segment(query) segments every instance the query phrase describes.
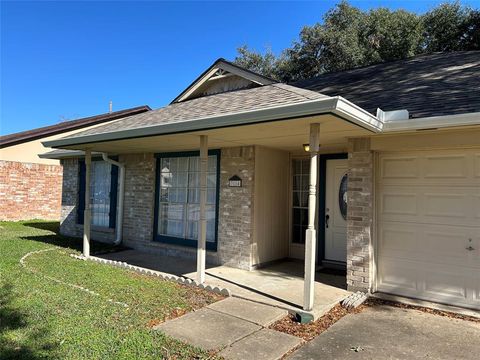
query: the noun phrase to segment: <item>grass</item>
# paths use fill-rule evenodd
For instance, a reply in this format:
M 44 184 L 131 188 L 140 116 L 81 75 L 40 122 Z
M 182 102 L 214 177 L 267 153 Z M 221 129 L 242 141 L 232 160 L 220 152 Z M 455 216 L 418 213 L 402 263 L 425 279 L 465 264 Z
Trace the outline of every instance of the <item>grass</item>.
M 63 237 L 57 234 L 58 223 L 32 221 L 28 222 L 0 222 L 0 359 L 177 359 L 210 358 L 210 354 L 167 337 L 160 332 L 152 330 L 150 326 L 175 315 L 201 307 L 218 299 L 217 295 L 201 290 L 193 290 L 175 283 L 141 275 L 121 269 L 87 261 L 81 261 L 71 258 L 68 254 L 77 252 L 80 248 L 80 240 Z M 53 281 L 48 277 L 87 288 L 100 294 L 96 296 L 75 288 Z M 33 254 L 25 260 L 27 268 L 22 267 L 19 261 L 26 253 L 46 249 L 59 246 L 56 250 Z M 109 250 L 109 246 L 93 243 L 92 252 Z M 108 299 L 125 303 L 128 307 L 110 303 Z

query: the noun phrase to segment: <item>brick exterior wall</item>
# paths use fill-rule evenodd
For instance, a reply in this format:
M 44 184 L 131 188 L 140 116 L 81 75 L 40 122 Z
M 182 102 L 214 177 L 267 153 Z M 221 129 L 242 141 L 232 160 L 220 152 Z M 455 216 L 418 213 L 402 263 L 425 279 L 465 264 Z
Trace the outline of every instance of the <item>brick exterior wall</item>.
M 218 239 L 218 250 L 221 263 L 234 267 L 250 270 L 252 265 L 253 214 L 254 186 L 255 149 L 252 145 L 247 147 L 241 147 L 222 149 L 221 162 L 220 191 L 219 216 Z M 242 187 L 228 187 L 228 179 L 234 175 L 238 175 L 242 180 Z
M 371 291 L 371 278 L 370 274 L 372 266 L 371 261 L 373 215 L 374 204 L 373 189 L 374 173 L 373 168 L 374 164 L 372 151 L 370 151 L 370 138 L 349 139 L 349 146 L 348 165 L 349 169 L 348 190 L 347 243 L 347 285 L 349 290 L 354 291 Z
M 251 269 L 251 243 L 253 235 L 253 223 L 254 147 L 239 147 L 235 148 L 222 149 L 221 154 L 218 243 L 217 252 L 207 251 L 207 262 L 213 264 L 224 264 L 245 269 Z M 196 258 L 196 248 L 172 245 L 153 241 L 153 232 L 155 189 L 155 172 L 156 160 L 153 153 L 120 155 L 119 161 L 125 164 L 125 188 L 123 230 L 123 241 L 124 245 L 137 249 L 165 255 L 192 258 Z M 62 201 L 61 234 L 79 237 L 83 234 L 83 226 L 77 224 L 78 182 L 78 161 L 75 159 L 63 160 L 64 174 Z M 114 234 L 112 229 L 108 229 L 111 233 L 102 232 L 92 228 L 92 239 L 103 241 L 112 241 Z M 234 175 L 238 175 L 244 180 L 241 188 L 228 188 L 228 179 Z
M 59 220 L 61 207 L 62 167 L 59 165 L 51 165 L 17 162 L 0 160 L 0 220 L 14 221 L 34 219 Z

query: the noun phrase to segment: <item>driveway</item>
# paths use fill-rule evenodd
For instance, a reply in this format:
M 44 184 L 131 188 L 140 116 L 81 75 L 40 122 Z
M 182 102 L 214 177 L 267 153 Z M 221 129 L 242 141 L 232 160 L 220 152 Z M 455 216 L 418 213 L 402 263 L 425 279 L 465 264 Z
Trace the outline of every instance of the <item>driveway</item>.
M 315 339 L 292 354 L 289 359 L 353 359 L 358 360 L 373 359 L 478 359 L 480 352 L 480 323 L 449 318 L 425 313 L 415 310 L 410 310 L 386 306 L 376 306 L 365 310 L 361 313 L 344 317 Z

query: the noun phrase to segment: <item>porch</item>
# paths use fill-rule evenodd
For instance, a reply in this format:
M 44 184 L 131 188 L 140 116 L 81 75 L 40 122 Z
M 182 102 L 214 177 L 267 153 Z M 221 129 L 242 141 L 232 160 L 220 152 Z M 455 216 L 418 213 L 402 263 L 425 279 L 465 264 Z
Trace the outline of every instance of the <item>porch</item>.
M 251 271 L 225 266 L 206 265 L 206 275 L 205 284 L 229 289 L 234 296 L 286 309 L 293 313 L 302 312 L 304 291 L 304 266 L 303 262 L 288 259 Z M 197 263 L 195 259 L 190 259 L 167 256 L 144 252 L 132 249 L 98 256 L 106 259 L 125 262 L 134 265 L 195 280 Z M 346 277 L 341 272 L 329 269 L 317 268 L 315 275 L 313 309 L 309 312 L 317 319 L 350 294 L 346 289 Z

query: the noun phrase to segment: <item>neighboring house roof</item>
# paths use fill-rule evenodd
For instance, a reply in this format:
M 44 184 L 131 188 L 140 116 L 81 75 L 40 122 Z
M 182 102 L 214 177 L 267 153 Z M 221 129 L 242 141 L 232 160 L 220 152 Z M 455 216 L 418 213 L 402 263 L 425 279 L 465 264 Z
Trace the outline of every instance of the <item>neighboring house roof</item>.
M 309 79 L 290 84 L 331 96 L 341 96 L 373 114 L 380 108 L 385 111 L 404 109 L 410 111 L 410 116 L 414 118 L 480 112 L 480 51 L 437 53 L 345 71 L 325 74 Z
M 207 117 L 213 117 L 225 114 L 244 112 L 279 106 L 289 105 L 327 97 L 316 92 L 303 89 L 284 84 L 272 84 L 256 88 L 233 91 L 214 95 L 206 96 L 182 102 L 173 103 L 163 108 L 153 110 L 143 114 L 127 117 L 117 121 L 113 124 L 107 124 L 80 132 L 65 138 L 73 138 L 88 135 L 135 129 L 164 124 L 186 122 Z
M 34 129 L 7 135 L 0 136 L 0 148 L 11 146 L 37 139 L 51 136 L 74 130 L 107 122 L 128 116 L 136 115 L 151 110 L 150 106 L 144 105 L 136 107 L 99 115 L 63 122 L 57 124 Z
M 171 102 L 174 103 L 188 100 L 197 97 L 203 96 L 207 94 L 214 94 L 228 91 L 249 88 L 272 84 L 278 82 L 274 80 L 241 67 L 222 58 L 217 60 Z M 219 85 L 220 81 L 224 84 Z

